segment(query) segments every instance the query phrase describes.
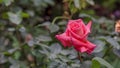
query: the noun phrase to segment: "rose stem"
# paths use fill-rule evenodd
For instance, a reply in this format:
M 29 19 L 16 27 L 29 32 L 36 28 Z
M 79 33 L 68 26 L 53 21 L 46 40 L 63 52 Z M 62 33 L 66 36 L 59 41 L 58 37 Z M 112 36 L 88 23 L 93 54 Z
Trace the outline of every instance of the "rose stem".
M 78 58 L 80 61 L 81 64 L 83 62 L 82 55 L 80 52 L 76 52 L 78 53 Z

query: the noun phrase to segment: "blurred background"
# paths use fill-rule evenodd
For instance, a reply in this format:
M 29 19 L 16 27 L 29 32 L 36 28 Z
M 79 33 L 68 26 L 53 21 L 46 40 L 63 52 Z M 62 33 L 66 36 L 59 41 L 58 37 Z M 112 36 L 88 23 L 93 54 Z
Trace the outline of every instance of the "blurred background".
M 113 68 L 119 68 L 120 66 L 120 40 L 119 36 L 120 28 L 120 0 L 0 0 L 0 68 Z M 89 22 L 91 19 L 93 23 L 92 26 L 92 31 L 88 39 L 92 42 L 97 45 L 97 46 L 91 55 L 89 55 L 85 53 L 81 55 L 82 59 L 83 59 L 83 63 L 80 62 L 78 58 L 77 52 L 75 51 L 73 47 L 69 48 L 64 48 L 61 44 L 55 37 L 55 35 L 64 32 L 67 23 L 69 19 L 79 19 L 79 18 L 83 19 L 85 23 Z M 52 26 L 51 23 L 55 23 Z

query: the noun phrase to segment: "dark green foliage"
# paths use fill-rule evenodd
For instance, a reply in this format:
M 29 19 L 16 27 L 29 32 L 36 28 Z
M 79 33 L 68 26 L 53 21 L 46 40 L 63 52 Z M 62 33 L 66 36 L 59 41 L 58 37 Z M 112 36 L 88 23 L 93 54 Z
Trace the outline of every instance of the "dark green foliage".
M 120 54 L 120 38 L 118 34 L 114 32 L 114 24 L 116 19 L 116 15 L 114 15 L 114 11 L 119 10 L 119 9 L 116 5 L 116 3 L 120 4 L 120 1 L 114 0 L 105 0 L 107 1 L 101 0 L 51 0 L 0 0 L 0 68 L 101 68 L 99 67 L 105 68 L 103 67 L 112 68 L 119 68 L 120 66 L 120 60 L 119 62 Z M 92 42 L 97 46 L 91 55 L 84 53 L 81 55 L 83 62 L 80 61 L 76 51 L 73 47 L 69 48 L 64 48 L 62 44 L 58 42 L 56 38 L 55 39 L 55 35 L 61 33 L 65 31 L 66 25 L 69 19 L 79 19 L 77 18 L 81 18 L 85 21 L 86 25 L 88 21 L 92 20 L 93 24 L 92 25 L 92 29 L 88 39 Z M 69 13 L 65 13 L 65 11 L 67 12 Z

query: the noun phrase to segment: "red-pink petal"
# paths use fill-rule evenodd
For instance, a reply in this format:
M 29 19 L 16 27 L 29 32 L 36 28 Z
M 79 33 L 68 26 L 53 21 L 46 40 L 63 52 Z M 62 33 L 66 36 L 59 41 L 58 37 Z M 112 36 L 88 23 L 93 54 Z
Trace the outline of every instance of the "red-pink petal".
M 88 54 L 91 54 L 94 49 L 95 49 L 96 45 L 90 42 L 87 43 L 91 46 L 87 51 Z
M 72 34 L 70 35 L 75 37 L 73 38 L 77 38 L 76 39 L 78 38 L 83 39 L 83 38 L 87 38 L 89 31 L 88 32 L 88 27 L 85 27 L 87 26 L 83 23 L 82 19 L 77 19 L 79 20 L 69 20 L 67 27 L 66 31 L 67 30 L 71 33 L 68 35 Z M 73 27 L 74 29 L 73 24 L 78 24 L 79 27 L 80 25 L 80 30 L 76 31 L 73 31 L 72 29 Z M 81 34 L 78 33 L 82 32 L 81 33 Z M 89 25 L 88 24 L 88 26 L 89 26 Z
M 64 47 L 66 47 L 69 46 L 67 47 L 71 46 L 71 41 L 69 40 L 71 40 L 69 36 L 66 35 L 66 33 L 62 33 L 64 34 L 56 35 L 56 38 L 62 43 Z
M 87 40 L 82 39 L 84 40 L 78 40 L 74 38 L 72 38 L 72 43 L 76 50 L 81 52 L 85 52 L 85 51 L 90 54 L 94 49 L 96 46 Z
M 87 51 L 87 48 L 83 47 L 80 47 L 78 51 L 80 51 L 82 53 Z
M 89 33 L 91 28 L 92 22 L 93 21 L 88 21 L 90 22 L 86 25 L 86 27 L 88 30 Z

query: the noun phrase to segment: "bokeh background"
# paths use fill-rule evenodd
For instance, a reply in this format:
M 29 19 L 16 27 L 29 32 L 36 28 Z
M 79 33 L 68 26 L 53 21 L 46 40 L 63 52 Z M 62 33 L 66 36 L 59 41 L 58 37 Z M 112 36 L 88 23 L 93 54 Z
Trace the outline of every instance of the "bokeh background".
M 120 15 L 120 0 L 0 0 L 0 68 L 120 68 L 120 39 L 119 35 L 120 29 L 119 25 Z M 64 32 L 68 20 L 73 19 L 79 19 L 81 18 L 86 24 L 91 20 L 93 21 L 91 34 L 90 34 L 88 39 L 92 42 L 97 45 L 97 46 L 91 55 L 85 53 L 81 54 L 81 57 L 83 61 L 82 64 L 79 59 L 76 51 L 73 47 L 69 48 L 64 48 L 62 44 L 55 38 L 55 35 Z M 117 23 L 118 27 L 115 27 L 116 23 Z M 55 24 L 50 24 L 53 23 Z

